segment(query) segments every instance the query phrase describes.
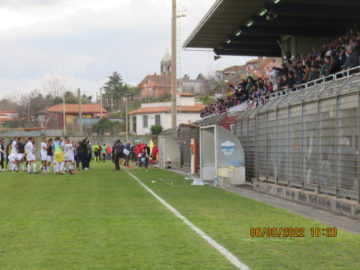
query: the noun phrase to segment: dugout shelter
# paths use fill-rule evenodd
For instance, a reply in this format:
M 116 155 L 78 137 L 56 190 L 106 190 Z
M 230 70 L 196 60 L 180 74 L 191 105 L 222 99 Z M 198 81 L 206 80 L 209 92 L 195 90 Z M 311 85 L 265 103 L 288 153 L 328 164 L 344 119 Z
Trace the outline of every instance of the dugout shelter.
M 245 157 L 243 148 L 238 138 L 232 133 L 226 129 L 218 125 L 212 125 L 208 126 L 200 127 L 200 178 L 205 181 L 214 181 L 221 184 L 240 185 L 245 183 Z

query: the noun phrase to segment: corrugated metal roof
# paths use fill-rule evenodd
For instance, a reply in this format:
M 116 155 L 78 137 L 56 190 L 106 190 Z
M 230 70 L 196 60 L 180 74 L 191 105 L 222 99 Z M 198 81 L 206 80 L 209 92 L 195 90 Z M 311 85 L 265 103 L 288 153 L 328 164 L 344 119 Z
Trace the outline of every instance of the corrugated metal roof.
M 279 1 L 271 0 L 217 0 L 206 15 L 190 35 L 184 43 L 184 48 L 209 48 L 214 50 L 216 54 L 259 56 L 281 56 L 281 50 L 278 44 L 278 40 L 287 35 L 291 35 L 299 37 L 310 36 L 328 38 L 336 37 L 346 32 L 349 27 L 360 22 L 358 11 L 360 7 L 360 1 L 356 0 L 346 0 L 342 1 L 334 0 L 283 0 Z

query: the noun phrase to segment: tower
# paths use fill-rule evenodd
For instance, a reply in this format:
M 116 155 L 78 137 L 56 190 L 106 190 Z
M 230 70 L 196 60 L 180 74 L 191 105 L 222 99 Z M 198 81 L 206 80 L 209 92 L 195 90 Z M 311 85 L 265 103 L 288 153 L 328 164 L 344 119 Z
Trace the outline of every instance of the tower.
M 161 75 L 167 75 L 171 73 L 171 57 L 168 51 L 167 50 L 162 60 L 161 61 L 161 72 L 160 70 Z

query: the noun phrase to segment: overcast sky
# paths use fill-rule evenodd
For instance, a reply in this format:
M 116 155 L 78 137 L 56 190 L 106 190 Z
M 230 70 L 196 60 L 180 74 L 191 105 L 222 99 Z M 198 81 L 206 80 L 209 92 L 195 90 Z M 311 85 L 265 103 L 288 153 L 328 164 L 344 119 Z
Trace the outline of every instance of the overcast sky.
M 166 51 L 171 48 L 170 30 L 171 6 L 171 0 L 0 0 L 0 98 L 7 97 L 36 89 L 43 89 L 47 81 L 54 76 L 60 77 L 67 89 L 74 90 L 79 87 L 88 94 L 94 95 L 114 70 L 121 73 L 124 81 L 133 84 L 137 84 L 148 74 L 159 73 L 159 63 Z M 194 52 L 182 51 L 181 74 L 189 74 L 192 78 L 201 72 L 207 74 L 230 65 L 241 64 L 250 58 L 238 57 L 224 57 L 214 63 L 212 52 Z M 187 17 L 182 20 L 182 42 L 186 39 L 216 0 L 181 0 L 180 4 L 186 8 Z

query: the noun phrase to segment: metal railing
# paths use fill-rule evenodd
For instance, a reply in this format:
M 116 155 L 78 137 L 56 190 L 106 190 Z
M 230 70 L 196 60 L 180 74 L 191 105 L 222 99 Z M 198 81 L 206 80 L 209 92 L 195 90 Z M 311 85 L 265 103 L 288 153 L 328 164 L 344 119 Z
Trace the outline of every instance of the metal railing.
M 333 81 L 350 77 L 355 74 L 360 73 L 360 66 L 358 66 L 353 68 L 338 72 L 338 73 L 333 74 L 308 82 L 302 84 L 290 89 L 290 88 L 279 90 L 269 95 L 266 100 L 267 101 L 287 95 L 291 93 L 303 90 L 305 90 L 311 87 Z M 221 114 L 222 113 L 216 112 L 213 113 L 202 118 L 206 118 Z M 229 109 L 234 108 L 232 107 L 226 109 L 226 113 L 230 115 Z
M 302 84 L 290 89 L 288 88 L 283 90 L 279 90 L 276 92 L 270 95 L 270 99 L 276 98 L 294 92 L 301 90 L 307 89 L 318 84 L 322 84 L 328 82 L 346 78 L 351 76 L 357 73 L 360 73 L 360 66 L 358 66 L 353 68 L 333 74 L 308 82 Z

